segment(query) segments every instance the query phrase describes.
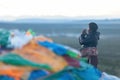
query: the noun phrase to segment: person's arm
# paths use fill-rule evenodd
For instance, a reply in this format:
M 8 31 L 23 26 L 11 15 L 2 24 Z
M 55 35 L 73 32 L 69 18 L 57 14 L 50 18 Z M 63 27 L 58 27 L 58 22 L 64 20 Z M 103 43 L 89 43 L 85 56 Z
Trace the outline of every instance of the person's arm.
M 82 46 L 83 39 L 84 40 L 86 35 L 85 34 L 81 34 L 79 37 L 79 42 Z
M 87 44 L 91 43 L 96 39 L 91 35 L 87 35 L 86 37 L 81 40 L 81 44 L 87 45 Z
M 82 32 L 82 33 L 79 37 L 79 42 L 82 46 L 82 41 L 84 40 L 87 35 L 87 30 L 85 28 Z

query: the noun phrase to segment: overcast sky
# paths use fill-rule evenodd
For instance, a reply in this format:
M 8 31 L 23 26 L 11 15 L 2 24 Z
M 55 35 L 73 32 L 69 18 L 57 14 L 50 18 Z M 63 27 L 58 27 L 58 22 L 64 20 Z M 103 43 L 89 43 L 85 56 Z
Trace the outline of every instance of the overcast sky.
M 91 18 L 120 18 L 120 0 L 0 0 L 0 18 L 3 19 L 14 19 L 24 17 L 38 17 L 55 16 L 59 16 L 74 17 Z

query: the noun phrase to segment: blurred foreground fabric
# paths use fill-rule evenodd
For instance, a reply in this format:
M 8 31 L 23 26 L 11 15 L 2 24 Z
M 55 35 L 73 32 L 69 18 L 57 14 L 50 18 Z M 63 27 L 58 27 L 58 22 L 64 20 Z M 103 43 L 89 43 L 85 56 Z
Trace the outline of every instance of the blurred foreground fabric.
M 87 58 L 82 58 L 80 52 L 73 48 L 68 46 L 57 43 L 56 43 L 51 39 L 41 35 L 37 36 L 34 34 L 36 33 L 31 30 L 26 31 L 12 30 L 10 31 L 2 29 L 0 31 L 0 80 L 120 80 L 120 78 L 115 77 L 117 76 L 110 75 L 104 72 L 102 72 L 91 65 L 87 63 Z

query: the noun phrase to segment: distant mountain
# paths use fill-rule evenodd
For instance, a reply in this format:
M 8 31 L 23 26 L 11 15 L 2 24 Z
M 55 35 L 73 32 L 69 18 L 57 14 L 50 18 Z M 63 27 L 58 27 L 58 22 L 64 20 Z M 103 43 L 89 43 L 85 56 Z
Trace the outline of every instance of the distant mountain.
M 111 23 L 112 25 L 112 23 L 116 24 L 120 24 L 120 19 L 88 19 L 84 20 L 79 18 L 25 18 L 21 19 L 17 19 L 13 21 L 8 21 L 6 22 L 15 23 L 87 23 L 91 22 L 102 23 Z M 1 22 L 1 21 L 0 20 L 0 22 Z M 4 20 L 4 22 L 5 22 L 5 21 Z
M 49 19 L 45 18 L 30 18 L 26 19 L 18 19 L 13 22 L 22 23 L 65 23 L 72 22 L 72 19 L 53 19 L 47 18 Z

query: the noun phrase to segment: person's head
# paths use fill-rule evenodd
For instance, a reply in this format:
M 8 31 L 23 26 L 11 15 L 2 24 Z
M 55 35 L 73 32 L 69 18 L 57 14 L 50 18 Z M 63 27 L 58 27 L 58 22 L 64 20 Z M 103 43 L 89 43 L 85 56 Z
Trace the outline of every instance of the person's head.
M 97 32 L 98 28 L 98 25 L 96 23 L 92 22 L 90 23 L 89 24 L 89 31 L 92 32 Z

